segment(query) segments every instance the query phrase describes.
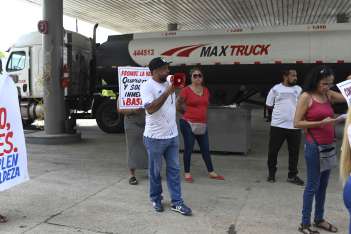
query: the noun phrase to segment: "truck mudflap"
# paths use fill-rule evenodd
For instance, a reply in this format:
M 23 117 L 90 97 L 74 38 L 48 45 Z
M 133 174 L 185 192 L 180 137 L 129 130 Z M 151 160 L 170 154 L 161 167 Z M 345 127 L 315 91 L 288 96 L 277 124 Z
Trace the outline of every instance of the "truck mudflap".
M 106 98 L 104 98 L 100 103 L 96 110 L 95 116 L 97 124 L 101 130 L 107 133 L 123 133 L 124 131 L 124 124 L 123 115 L 119 114 L 116 109 L 116 99 Z

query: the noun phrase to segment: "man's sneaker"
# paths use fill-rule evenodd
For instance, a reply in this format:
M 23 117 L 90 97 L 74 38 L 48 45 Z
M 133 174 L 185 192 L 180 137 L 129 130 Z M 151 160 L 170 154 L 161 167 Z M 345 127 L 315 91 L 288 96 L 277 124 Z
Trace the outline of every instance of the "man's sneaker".
M 271 176 L 271 175 L 267 177 L 267 181 L 271 183 L 275 183 L 276 182 L 275 177 L 276 176 Z
M 153 202 L 153 207 L 156 212 L 163 212 L 164 210 L 163 206 L 161 202 L 162 201 L 155 201 L 157 202 Z
M 291 178 L 287 178 L 287 182 L 289 182 L 297 185 L 302 186 L 304 185 L 304 181 L 297 176 L 295 176 Z
M 181 213 L 183 215 L 189 216 L 192 215 L 192 210 L 184 204 L 180 204 L 182 205 L 175 205 L 177 206 L 173 205 L 171 206 L 171 210 Z

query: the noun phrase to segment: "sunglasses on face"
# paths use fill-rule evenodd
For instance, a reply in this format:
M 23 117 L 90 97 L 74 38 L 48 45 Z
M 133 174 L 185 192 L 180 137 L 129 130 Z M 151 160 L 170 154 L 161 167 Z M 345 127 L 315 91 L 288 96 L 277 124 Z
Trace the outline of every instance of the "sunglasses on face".
M 322 86 L 330 88 L 334 86 L 334 83 L 326 82 L 322 82 L 321 84 Z
M 192 77 L 195 78 L 202 78 L 202 74 L 193 74 Z

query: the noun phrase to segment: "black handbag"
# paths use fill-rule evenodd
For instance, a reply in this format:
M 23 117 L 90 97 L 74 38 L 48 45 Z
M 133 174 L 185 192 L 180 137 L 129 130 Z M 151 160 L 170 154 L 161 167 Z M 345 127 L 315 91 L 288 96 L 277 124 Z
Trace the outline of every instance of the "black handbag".
M 309 129 L 307 130 L 316 145 L 317 145 L 319 153 L 320 163 L 320 172 L 321 172 L 332 169 L 333 168 L 337 166 L 337 156 L 336 145 L 335 143 L 329 144 L 318 144 L 310 130 Z

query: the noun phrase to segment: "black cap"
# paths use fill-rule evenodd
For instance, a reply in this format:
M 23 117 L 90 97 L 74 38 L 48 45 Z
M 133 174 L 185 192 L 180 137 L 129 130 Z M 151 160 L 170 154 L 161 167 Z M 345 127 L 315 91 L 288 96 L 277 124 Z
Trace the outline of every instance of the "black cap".
M 160 57 L 157 57 L 153 59 L 149 62 L 148 68 L 149 66 L 150 71 L 152 71 L 165 65 L 168 65 L 172 62 L 167 62 L 167 61 Z

